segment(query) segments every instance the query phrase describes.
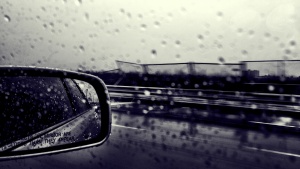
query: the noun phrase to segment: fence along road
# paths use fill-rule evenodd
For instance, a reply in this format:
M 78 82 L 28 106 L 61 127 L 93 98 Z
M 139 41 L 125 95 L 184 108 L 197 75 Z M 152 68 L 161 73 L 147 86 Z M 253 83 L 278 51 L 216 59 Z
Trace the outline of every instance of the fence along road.
M 228 114 L 236 114 L 241 121 L 242 124 L 246 118 L 248 123 L 253 124 L 267 125 L 285 128 L 290 132 L 292 127 L 294 131 L 298 131 L 300 126 L 300 121 L 298 120 L 300 116 L 300 104 L 296 101 L 300 99 L 300 95 L 294 94 L 282 94 L 270 93 L 254 92 L 232 91 L 211 90 L 205 89 L 189 89 L 167 88 L 150 87 L 130 86 L 120 86 L 108 85 L 108 88 L 111 98 L 120 101 L 131 101 L 136 103 L 157 104 L 167 105 L 181 107 L 199 108 L 205 111 L 208 107 L 212 108 L 219 107 L 217 108 L 223 112 L 217 115 L 223 114 L 224 118 Z M 263 118 L 266 114 L 269 115 L 269 120 L 256 120 Z M 241 115 L 241 110 L 245 114 Z M 213 118 L 216 120 L 221 120 L 218 118 Z M 240 116 L 244 116 L 242 120 Z

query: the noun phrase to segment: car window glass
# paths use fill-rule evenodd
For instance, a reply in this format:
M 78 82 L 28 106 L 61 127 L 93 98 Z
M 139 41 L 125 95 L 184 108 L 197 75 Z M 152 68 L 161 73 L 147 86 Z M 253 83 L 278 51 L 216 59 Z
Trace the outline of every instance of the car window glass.
M 58 167 L 65 167 L 65 159 L 73 157 L 69 164 L 74 168 L 169 168 L 300 168 L 300 137 L 298 137 L 300 129 L 300 89 L 299 84 L 300 66 L 300 0 L 294 0 L 118 0 L 103 1 L 99 0 L 0 0 L 0 64 L 62 68 L 92 74 L 99 77 L 107 84 L 112 107 L 112 134 L 106 145 L 104 152 L 97 148 L 59 155 L 47 156 L 36 161 L 36 168 L 47 165 L 52 166 L 52 161 L 59 161 Z M 76 115 L 90 107 L 85 103 L 83 93 L 88 102 L 93 101 L 93 95 L 86 91 L 85 87 L 76 81 L 66 80 L 67 87 Z M 27 167 L 33 166 L 30 160 L 20 160 L 20 166 Z M 15 164 L 11 164 L 6 167 L 17 168 Z
M 83 93 L 84 95 L 87 99 L 90 104 L 95 104 L 99 105 L 99 99 L 95 90 L 93 86 L 86 82 L 78 80 L 74 80 Z
M 0 80 L 0 120 L 2 125 L 0 139 L 0 144 L 26 136 L 33 134 L 44 129 L 67 119 L 73 114 L 72 108 L 61 80 L 59 78 L 27 77 L 2 77 Z M 19 136 L 13 133 L 21 133 Z
M 73 104 L 74 109 L 76 113 L 77 114 L 82 113 L 91 108 L 91 107 L 88 101 L 82 92 L 79 88 L 79 87 L 73 80 L 69 79 L 64 79 L 65 83 L 68 89 L 71 100 L 71 101 Z

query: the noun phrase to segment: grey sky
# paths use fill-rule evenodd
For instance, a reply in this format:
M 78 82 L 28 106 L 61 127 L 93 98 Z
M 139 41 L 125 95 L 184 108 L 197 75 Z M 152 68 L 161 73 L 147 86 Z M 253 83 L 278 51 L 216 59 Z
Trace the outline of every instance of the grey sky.
M 80 67 L 97 70 L 107 70 L 116 68 L 115 60 L 145 63 L 202 62 L 219 62 L 220 58 L 228 62 L 237 62 L 243 60 L 281 59 L 299 59 L 300 15 L 300 0 L 211 0 L 145 0 L 141 1 L 133 0 L 50 0 L 46 1 L 34 0 L 1 0 L 0 5 L 0 44 L 1 64 L 35 65 L 73 69 Z

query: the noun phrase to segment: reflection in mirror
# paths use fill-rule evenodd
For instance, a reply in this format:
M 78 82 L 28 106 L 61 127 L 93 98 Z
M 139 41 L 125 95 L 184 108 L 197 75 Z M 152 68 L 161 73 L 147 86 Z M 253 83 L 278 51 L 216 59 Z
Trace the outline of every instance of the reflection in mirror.
M 76 81 L 72 79 L 64 79 L 52 77 L 2 77 L 0 80 L 0 122 L 1 126 L 0 133 L 0 151 L 16 151 L 50 147 L 60 145 L 64 145 L 72 143 L 76 143 L 94 138 L 100 135 L 100 109 L 99 100 L 93 86 L 83 81 Z
M 91 84 L 90 86 L 90 84 L 83 81 L 77 80 L 75 80 L 75 81 L 78 85 L 85 95 L 85 96 L 88 100 L 89 102 L 95 105 L 95 104 L 99 104 L 99 101 L 95 90 Z

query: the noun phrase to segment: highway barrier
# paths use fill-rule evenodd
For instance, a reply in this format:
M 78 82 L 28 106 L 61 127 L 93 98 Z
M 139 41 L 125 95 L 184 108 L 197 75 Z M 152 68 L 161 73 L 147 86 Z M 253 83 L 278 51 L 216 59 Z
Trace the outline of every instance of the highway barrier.
M 241 108 L 254 109 L 268 110 L 289 112 L 293 112 L 299 114 L 300 112 L 300 95 L 296 94 L 289 94 L 267 93 L 257 92 L 233 91 L 210 90 L 208 89 L 189 89 L 167 88 L 148 87 L 132 86 L 122 86 L 108 85 L 108 89 L 110 93 L 111 98 L 117 99 L 142 100 L 146 101 L 146 100 L 155 102 L 156 101 L 165 101 L 177 103 L 187 103 L 197 105 L 210 105 Z
M 123 106 L 122 110 L 133 113 L 136 111 L 149 115 L 169 117 L 174 117 L 184 119 L 216 121 L 221 121 L 227 123 L 242 124 L 247 123 L 253 125 L 265 125 L 284 127 L 298 131 L 300 126 L 300 107 L 299 103 L 300 99 L 300 95 L 296 94 L 273 93 L 271 92 L 229 91 L 198 89 L 161 88 L 157 87 L 125 86 L 108 85 L 108 90 L 113 101 L 125 102 L 132 102 L 131 106 Z M 296 85 L 291 85 L 288 87 L 296 89 Z M 275 83 L 271 85 L 278 87 Z M 137 110 L 142 109 L 142 111 Z

